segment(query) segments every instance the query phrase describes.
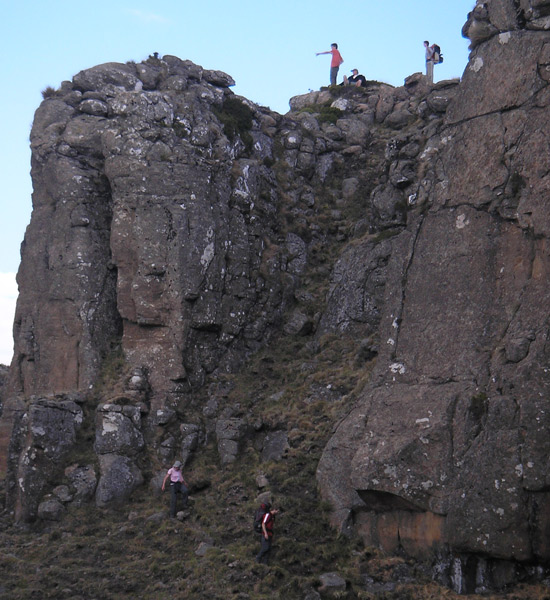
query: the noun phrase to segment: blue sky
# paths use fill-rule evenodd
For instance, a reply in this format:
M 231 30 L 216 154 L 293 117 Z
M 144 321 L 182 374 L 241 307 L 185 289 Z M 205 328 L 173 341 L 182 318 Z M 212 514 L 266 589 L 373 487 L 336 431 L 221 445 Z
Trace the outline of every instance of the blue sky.
M 287 112 L 289 98 L 328 85 L 329 56 L 314 56 L 337 41 L 344 60 L 339 77 L 356 66 L 367 78 L 399 86 L 408 75 L 424 69 L 423 39 L 427 39 L 441 46 L 446 61 L 435 68 L 435 81 L 461 76 L 468 59 L 468 42 L 461 37 L 461 28 L 476 1 L 390 0 L 279 0 L 275 3 L 241 0 L 230 3 L 220 0 L 166 0 L 160 3 L 130 0 L 96 0 L 92 3 L 69 0 L 20 0 L 16 2 L 3 2 L 0 9 L 4 55 L 0 100 L 1 130 L 0 166 L 2 178 L 0 237 L 0 363 L 9 363 L 12 354 L 11 325 L 15 292 L 12 281 L 20 260 L 19 249 L 31 212 L 31 196 L 29 134 L 34 112 L 41 101 L 41 91 L 49 86 L 56 88 L 81 70 L 106 62 L 142 61 L 154 51 L 191 60 L 205 68 L 226 71 L 236 80 L 235 92 L 281 113 Z

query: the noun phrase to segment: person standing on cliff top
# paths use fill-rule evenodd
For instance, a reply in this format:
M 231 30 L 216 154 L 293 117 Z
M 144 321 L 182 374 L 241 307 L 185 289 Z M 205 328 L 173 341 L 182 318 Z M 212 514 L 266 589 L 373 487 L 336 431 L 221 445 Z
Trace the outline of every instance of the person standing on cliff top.
M 433 47 L 429 45 L 429 41 L 424 41 L 425 52 L 426 66 L 426 76 L 429 82 L 429 83 L 433 83 L 434 56 L 434 51 Z
M 331 43 L 331 50 L 323 52 L 316 53 L 316 57 L 323 54 L 331 54 L 332 56 L 330 68 L 330 85 L 336 85 L 337 81 L 337 77 L 338 71 L 340 66 L 344 61 L 338 49 L 338 43 Z

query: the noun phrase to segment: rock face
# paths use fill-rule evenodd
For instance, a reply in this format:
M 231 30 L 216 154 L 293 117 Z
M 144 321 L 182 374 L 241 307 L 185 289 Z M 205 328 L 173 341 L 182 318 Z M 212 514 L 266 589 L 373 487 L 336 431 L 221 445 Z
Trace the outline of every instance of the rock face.
M 250 213 L 265 184 L 265 175 L 260 164 L 234 159 L 242 150 L 243 143 L 228 144 L 214 110 L 223 112 L 229 79 L 171 57 L 137 66 L 106 64 L 80 73 L 37 110 L 32 135 L 35 216 L 27 237 L 34 242 L 29 250 L 47 264 L 24 259 L 18 281 L 24 289 L 42 273 L 40 284 L 21 301 L 17 321 L 18 357 L 12 385 L 27 394 L 40 390 L 84 389 L 96 379 L 99 367 L 113 342 L 122 338 L 124 347 L 133 363 L 148 368 L 155 403 L 158 392 L 177 395 L 183 381 L 195 386 L 214 368 L 247 322 L 257 338 L 263 334 L 269 318 L 247 314 L 263 291 L 255 280 L 262 253 L 262 233 L 270 231 L 267 222 L 260 227 Z M 272 142 L 257 131 L 255 141 L 269 158 Z M 281 300 L 265 298 L 263 308 L 272 316 Z M 270 197 L 255 210 L 274 211 Z M 47 298 L 40 311 L 35 310 L 38 297 Z M 49 231 L 34 231 L 46 222 L 52 225 Z M 211 353 L 211 340 L 217 340 L 215 353 Z M 239 109 L 253 113 L 241 102 Z
M 277 248 L 265 259 L 263 249 L 270 236 L 277 198 L 270 171 L 261 163 L 272 158 L 273 140 L 261 130 L 262 113 L 247 101 L 238 99 L 227 88 L 235 83 L 228 75 L 168 56 L 161 61 L 153 57 L 140 65 L 106 64 L 81 72 L 46 99 L 36 113 L 32 134 L 33 217 L 27 233 L 18 280 L 21 291 L 15 323 L 16 355 L 12 365 L 0 440 L 3 474 L 6 470 L 11 432 L 25 416 L 29 397 L 37 393 L 49 395 L 73 391 L 86 393 L 107 371 L 114 371 L 121 355 L 134 374 L 123 386 L 122 397 L 99 397 L 95 450 L 100 459 L 101 474 L 97 490 L 98 504 L 123 497 L 142 480 L 134 462 L 142 447 L 141 414 L 148 414 L 150 427 L 164 426 L 188 390 L 198 388 L 213 369 L 227 369 L 249 350 L 260 346 L 292 291 L 291 274 L 283 284 L 280 264 L 287 250 Z M 14 493 L 18 514 L 27 515 L 26 504 L 24 489 Z M 123 475 L 119 491 L 110 486 L 111 472 Z
M 24 520 L 32 520 L 39 511 L 42 495 L 49 487 L 60 479 L 60 468 L 64 461 L 68 459 L 75 444 L 78 432 L 83 422 L 83 411 L 74 398 L 61 395 L 48 398 L 31 398 L 27 403 L 20 399 L 13 425 L 11 452 L 21 463 L 21 468 L 13 470 L 8 480 L 12 488 L 17 486 L 26 500 L 18 506 L 18 517 Z M 52 510 L 57 499 L 44 505 L 49 507 L 41 514 L 61 514 L 57 510 Z M 17 482 L 12 480 L 17 475 Z
M 379 331 L 380 349 L 375 374 L 360 403 L 340 425 L 325 451 L 317 472 L 321 487 L 334 506 L 334 524 L 356 527 L 366 539 L 391 551 L 401 548 L 412 555 L 426 556 L 448 546 L 455 551 L 528 562 L 547 561 L 550 555 L 548 540 L 550 525 L 548 454 L 550 450 L 548 400 L 549 388 L 548 274 L 550 266 L 546 139 L 550 132 L 547 65 L 550 37 L 537 29 L 550 12 L 550 3 L 521 3 L 523 10 L 517 11 L 517 2 L 479 2 L 464 30 L 478 32 L 480 22 L 485 23 L 486 38 L 473 37 L 475 49 L 439 134 L 427 145 L 435 171 L 424 212 L 410 213 L 406 228 L 391 240 Z
M 216 435 L 221 464 L 233 463 L 256 428 L 241 407 L 227 407 L 223 384 L 212 389 L 199 422 L 179 418 L 206 380 L 239 369 L 249 354 L 265 346 L 273 334 L 305 337 L 319 334 L 344 321 L 371 322 L 370 331 L 376 331 L 377 309 L 363 313 L 361 284 L 341 316 L 315 314 L 315 296 L 307 290 L 313 265 L 325 280 L 331 270 L 321 257 L 327 245 L 342 246 L 347 239 L 405 223 L 402 191 L 407 180 L 415 186 L 414 159 L 425 142 L 424 125 L 441 121 L 442 111 L 430 109 L 431 98 L 449 98 L 456 91 L 457 81 L 430 89 L 419 75 L 397 90 L 374 82 L 367 90 L 342 89 L 339 98 L 326 91 L 291 100 L 298 109 L 284 117 L 235 96 L 229 89 L 234 81 L 228 76 L 167 55 L 135 65 L 108 63 L 81 72 L 47 97 L 37 111 L 31 136 L 34 210 L 24 244 L 18 280 L 21 289 L 15 323 L 15 353 L 8 380 L 0 428 L 0 473 L 6 477 L 8 505 L 20 519 L 34 519 L 41 496 L 21 486 L 29 466 L 20 457 L 37 447 L 32 437 L 26 450 L 20 445 L 36 395 L 53 404 L 70 393 L 86 408 L 87 419 L 82 435 L 67 440 L 73 454 L 92 439 L 94 460 L 64 465 L 71 473 L 85 470 L 88 483 L 82 492 L 66 473 L 64 481 L 78 504 L 92 489 L 99 506 L 125 499 L 142 480 L 142 461 L 167 463 L 177 456 L 185 463 L 203 440 Z M 394 114 L 403 111 L 421 118 L 421 130 L 397 135 L 409 161 L 383 152 L 384 142 L 372 136 L 376 127 L 392 134 L 405 126 Z M 288 431 L 263 431 L 265 460 L 279 460 L 285 452 Z M 388 245 L 383 246 L 381 259 L 375 249 L 373 284 L 378 290 L 376 264 L 387 259 Z M 40 514 L 51 514 L 57 500 L 50 502 L 45 485 L 46 501 Z M 389 164 L 396 188 L 382 175 Z M 357 260 L 376 245 L 366 241 Z M 371 207 L 368 196 L 376 186 L 376 201 Z M 358 211 L 362 219 L 350 228 Z
M 32 130 L 34 210 L 23 248 L 15 329 L 15 355 L 4 392 L 0 434 L 0 475 L 6 476 L 8 505 L 19 519 L 60 519 L 66 504 L 94 499 L 100 507 L 124 499 L 144 481 L 143 466 L 156 473 L 177 456 L 185 464 L 207 439 L 215 440 L 221 466 L 237 461 L 246 442 L 253 438 L 259 461 L 283 460 L 297 432 L 286 431 L 283 415 L 270 426 L 253 420 L 244 404 L 225 406 L 231 388 L 222 375 L 239 371 L 251 354 L 267 346 L 274 335 L 307 339 L 312 353 L 330 336 L 353 340 L 358 358 L 373 374 L 324 450 L 317 472 L 321 493 L 333 505 L 333 525 L 345 531 L 354 528 L 368 544 L 430 560 L 443 554 L 452 560 L 457 589 L 469 589 L 472 570 L 456 571 L 461 561 L 486 559 L 536 564 L 550 559 L 550 480 L 546 458 L 550 450 L 548 288 L 550 219 L 547 212 L 550 39 L 546 31 L 550 2 L 479 1 L 464 28 L 474 48 L 462 80 L 429 85 L 420 73 L 409 77 L 400 89 L 373 82 L 365 89 L 324 90 L 290 99 L 291 111 L 284 117 L 232 94 L 230 76 L 169 56 L 136 64 L 105 64 L 79 73 L 41 104 Z M 73 456 L 85 445 L 88 452 L 78 462 Z

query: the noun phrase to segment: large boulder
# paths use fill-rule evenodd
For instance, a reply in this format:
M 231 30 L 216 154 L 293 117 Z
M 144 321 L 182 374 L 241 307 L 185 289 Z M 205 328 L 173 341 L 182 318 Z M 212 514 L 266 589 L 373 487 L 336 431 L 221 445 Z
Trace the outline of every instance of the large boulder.
M 79 505 L 91 500 L 94 496 L 97 485 L 97 478 L 95 470 L 92 465 L 87 465 L 81 466 L 77 464 L 73 464 L 66 468 L 64 474 L 70 484 L 70 488 L 72 491 L 72 503 Z
M 13 496 L 13 502 L 17 520 L 32 521 L 38 516 L 39 503 L 49 482 L 55 481 L 60 476 L 59 469 L 74 448 L 77 440 L 77 434 L 82 425 L 84 416 L 81 407 L 71 398 L 64 396 L 51 397 L 35 398 L 25 404 L 21 402 L 16 414 L 15 430 L 17 435 L 11 447 L 12 452 L 9 458 L 12 465 L 13 478 L 8 479 L 9 490 Z
M 139 407 L 129 406 L 122 406 L 111 404 L 101 404 L 97 410 L 96 438 L 94 448 L 97 454 L 120 454 L 128 456 L 135 456 L 144 447 L 144 440 L 141 431 L 141 413 Z
M 126 90 L 134 90 L 138 81 L 134 67 L 119 63 L 107 63 L 82 71 L 73 77 L 74 88 L 84 92 L 95 90 L 110 85 L 122 88 Z
M 219 456 L 222 464 L 228 464 L 234 462 L 237 458 L 238 454 L 249 428 L 244 418 L 231 417 L 219 419 L 216 424 L 216 436 Z
M 101 473 L 97 486 L 95 497 L 97 506 L 104 507 L 113 503 L 121 503 L 127 500 L 133 491 L 143 483 L 143 476 L 140 470 L 131 458 L 114 454 L 104 454 L 99 456 L 100 469 Z

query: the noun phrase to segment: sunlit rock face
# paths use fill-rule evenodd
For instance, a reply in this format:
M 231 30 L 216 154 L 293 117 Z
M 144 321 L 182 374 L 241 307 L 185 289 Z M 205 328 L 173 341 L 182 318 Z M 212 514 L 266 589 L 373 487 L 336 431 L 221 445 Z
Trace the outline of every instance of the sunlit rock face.
M 37 110 L 31 138 L 33 152 L 34 210 L 18 278 L 23 291 L 16 318 L 16 355 L 12 375 L 12 387 L 26 394 L 45 389 L 52 392 L 87 388 L 97 376 L 100 365 L 113 344 L 121 339 L 129 362 L 148 369 L 155 401 L 160 394 L 177 394 L 183 382 L 196 386 L 223 360 L 231 362 L 231 346 L 237 337 L 260 338 L 281 303 L 280 288 L 267 292 L 257 278 L 264 242 L 261 235 L 271 227 L 258 213 L 274 214 L 277 198 L 268 195 L 272 185 L 258 157 L 271 157 L 273 141 L 257 125 L 249 140 L 256 147 L 254 160 L 246 158 L 242 141 L 229 142 L 214 111 L 222 111 L 232 81 L 227 75 L 167 56 L 163 61 L 152 59 L 138 65 L 105 64 L 79 73 Z M 253 118 L 263 117 L 243 104 Z
M 340 425 L 325 451 L 317 473 L 322 491 L 334 504 L 333 522 L 341 527 L 356 527 L 367 541 L 392 550 L 400 547 L 409 553 L 425 556 L 448 547 L 454 551 L 526 562 L 543 562 L 549 559 L 550 506 L 548 465 L 550 413 L 548 400 L 550 391 L 548 307 L 550 302 L 548 279 L 550 269 L 549 164 L 547 141 L 550 133 L 549 36 L 541 25 L 550 15 L 550 2 L 488 2 L 478 2 L 464 29 L 475 46 L 456 95 L 449 105 L 431 161 L 436 165 L 424 214 L 410 217 L 404 230 L 392 240 L 379 332 L 380 349 L 373 381 L 362 394 L 363 399 Z

